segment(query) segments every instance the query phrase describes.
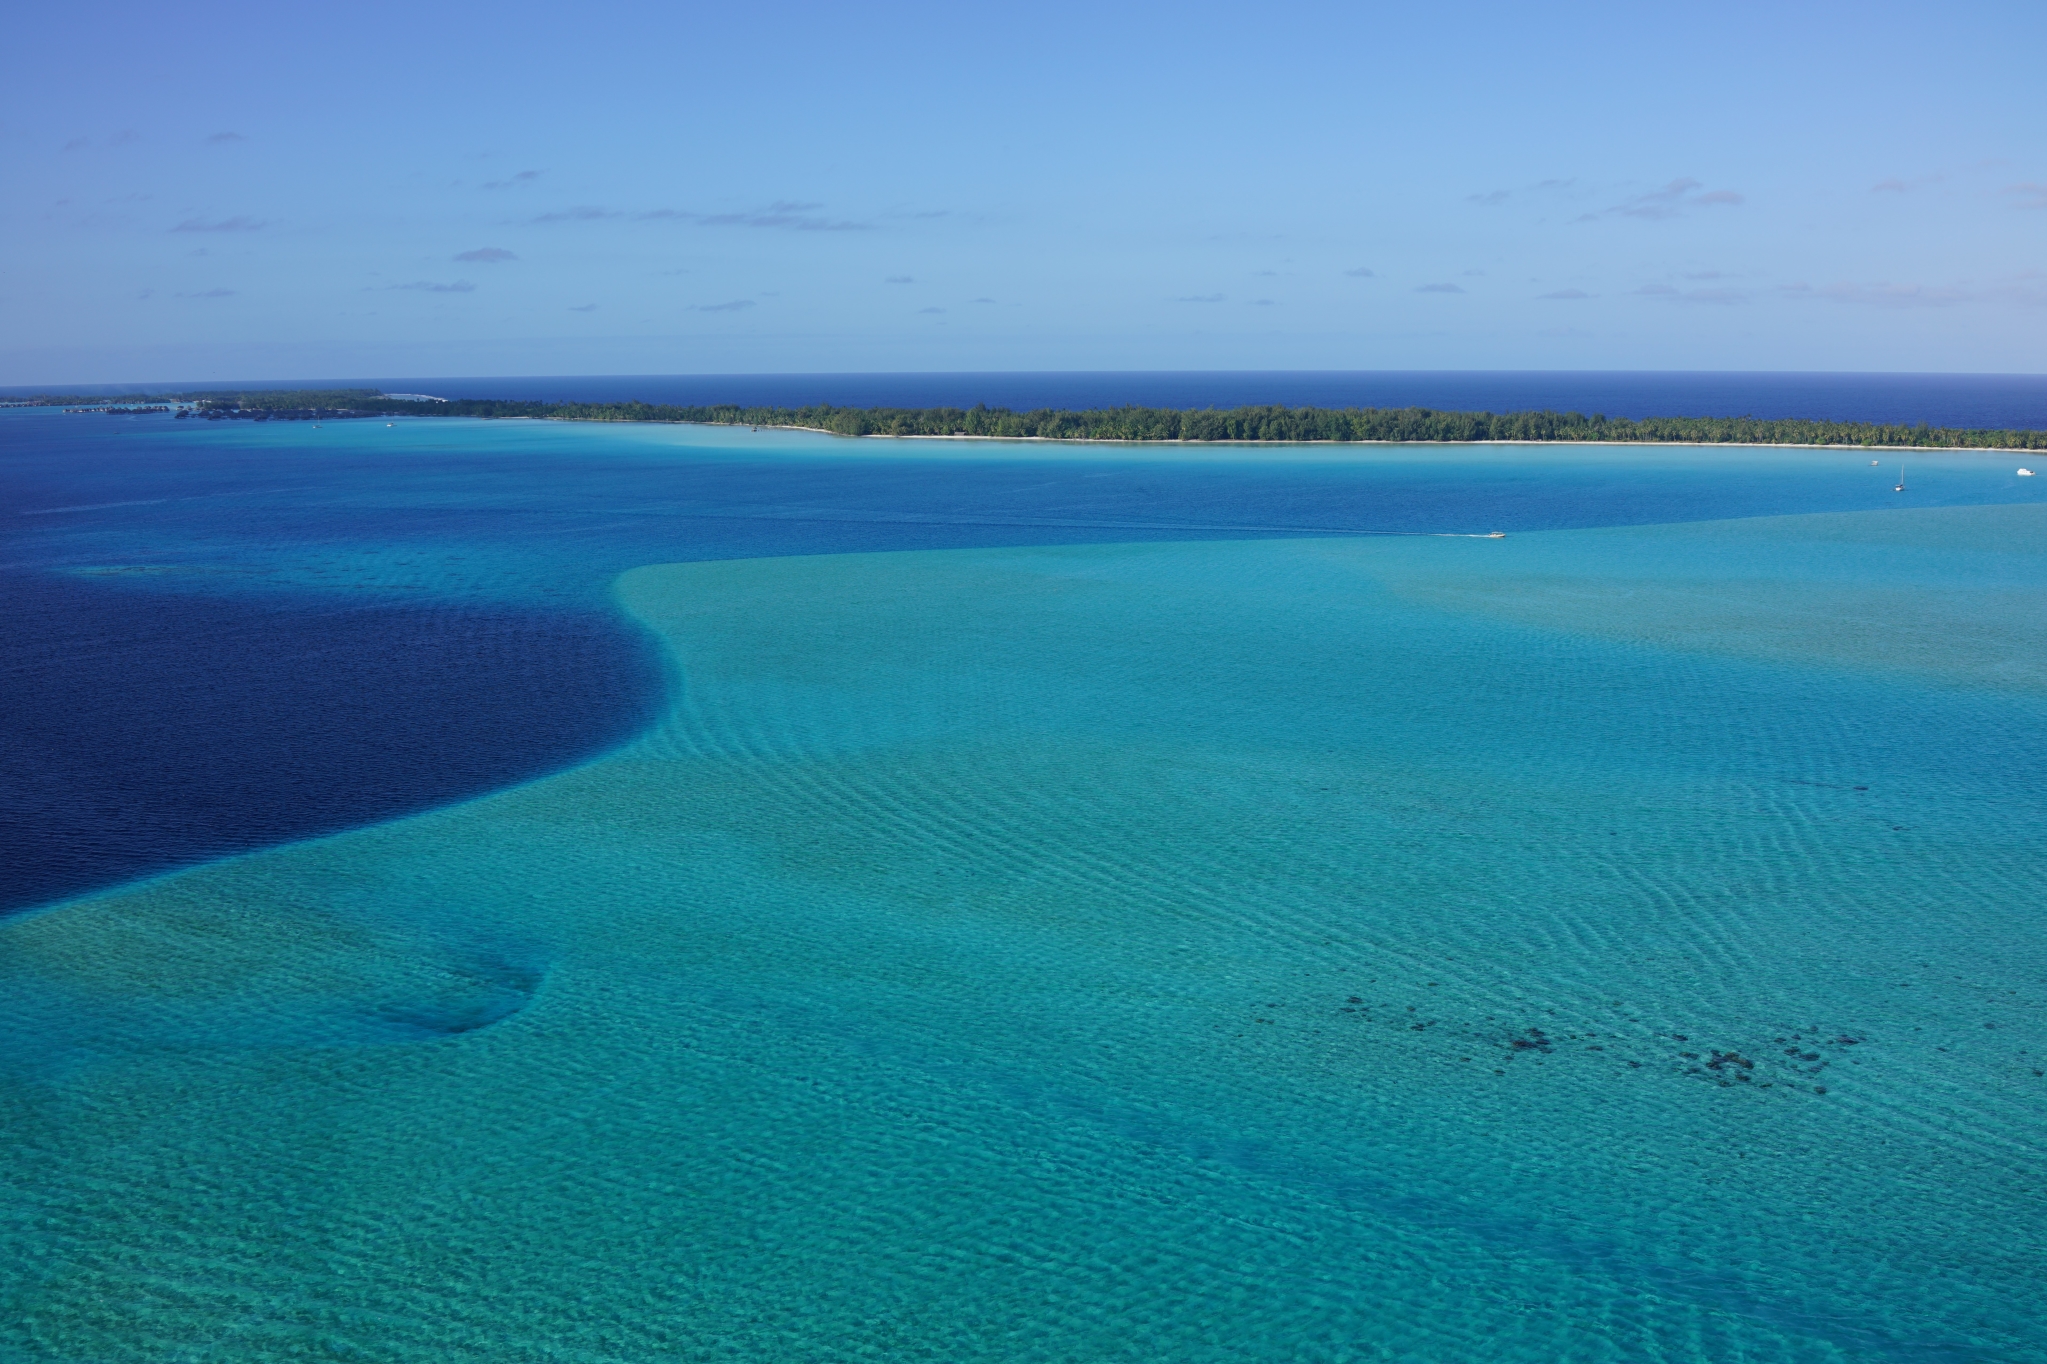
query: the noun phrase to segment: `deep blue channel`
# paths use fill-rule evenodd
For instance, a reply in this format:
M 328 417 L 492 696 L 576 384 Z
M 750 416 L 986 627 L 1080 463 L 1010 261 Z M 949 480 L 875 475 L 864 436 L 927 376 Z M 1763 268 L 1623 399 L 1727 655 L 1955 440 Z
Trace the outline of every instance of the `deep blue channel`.
M 156 870 L 340 829 L 495 789 L 567 765 L 628 736 L 650 718 L 658 701 L 661 663 L 651 644 L 600 612 L 277 599 L 134 591 L 57 574 L 0 573 L 8 620 L 0 641 L 0 679 L 7 719 L 0 736 L 0 910 L 42 903 Z

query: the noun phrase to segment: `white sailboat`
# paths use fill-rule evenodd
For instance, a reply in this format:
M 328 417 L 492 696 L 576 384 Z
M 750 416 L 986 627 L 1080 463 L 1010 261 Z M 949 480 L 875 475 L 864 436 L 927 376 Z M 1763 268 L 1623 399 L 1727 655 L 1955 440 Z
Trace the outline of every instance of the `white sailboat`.
M 1901 464 L 1899 480 L 1893 491 L 1902 492 L 1906 490 L 1906 485 L 1904 479 L 1904 470 Z

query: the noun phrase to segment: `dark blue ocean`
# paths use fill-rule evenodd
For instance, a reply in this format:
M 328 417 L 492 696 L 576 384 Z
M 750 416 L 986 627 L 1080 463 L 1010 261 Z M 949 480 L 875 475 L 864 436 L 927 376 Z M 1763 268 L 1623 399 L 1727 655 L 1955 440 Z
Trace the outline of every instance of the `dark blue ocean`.
M 568 401 L 628 401 L 698 405 L 730 402 L 748 405 L 935 406 L 1086 409 L 1133 404 L 1187 409 L 1255 404 L 1380 407 L 1420 406 L 1440 410 L 1572 410 L 1618 417 L 1729 416 L 1847 420 L 1970 428 L 2035 429 L 2047 427 L 2047 375 L 1746 372 L 1453 371 L 1092 372 L 626 376 L 315 379 L 245 384 L 192 384 L 192 388 L 362 386 L 451 397 Z M 97 386 L 82 391 L 124 393 L 188 387 L 169 383 Z M 35 390 L 0 388 L 0 395 L 25 395 Z

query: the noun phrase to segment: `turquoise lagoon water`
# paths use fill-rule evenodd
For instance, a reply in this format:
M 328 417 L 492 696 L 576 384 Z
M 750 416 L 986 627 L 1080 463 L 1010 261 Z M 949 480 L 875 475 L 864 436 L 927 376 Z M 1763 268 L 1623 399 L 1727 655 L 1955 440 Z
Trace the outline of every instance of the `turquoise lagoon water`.
M 2042 944 L 2047 508 L 1986 456 L 1942 466 L 1957 505 L 1818 511 L 1851 462 L 1787 453 L 1772 494 L 1788 515 L 1453 535 L 1113 539 L 1111 527 L 1037 527 L 1093 542 L 799 553 L 601 566 L 616 606 L 660 642 L 672 674 L 663 718 L 619 748 L 497 794 L 99 892 L 0 924 L 0 1353 L 25 1360 L 2046 1360 L 2047 947 Z M 1606 488 L 1609 519 L 1754 466 L 1755 455 L 1656 467 L 1653 454 L 1520 453 L 1512 474 Z M 584 590 L 591 555 L 515 554 L 494 577 L 467 551 L 443 592 Z M 1304 508 L 1403 487 L 1371 453 L 1289 485 Z M 1438 456 L 1439 512 L 1507 477 L 1497 452 Z M 392 576 L 406 550 L 337 535 L 320 569 Z M 961 512 L 868 510 L 904 525 L 984 524 L 986 498 Z M 292 573 L 248 573 L 235 590 L 300 591 Z M 213 542 L 217 562 L 256 563 L 273 551 Z M 197 564 L 196 539 L 163 538 L 156 554 Z M 1153 500 L 1195 496 L 1168 470 Z

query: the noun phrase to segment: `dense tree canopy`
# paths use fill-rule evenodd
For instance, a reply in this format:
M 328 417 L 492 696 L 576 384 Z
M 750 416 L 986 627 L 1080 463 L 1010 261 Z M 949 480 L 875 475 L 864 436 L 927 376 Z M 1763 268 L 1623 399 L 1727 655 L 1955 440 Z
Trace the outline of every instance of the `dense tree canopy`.
M 1975 430 L 1797 419 L 1769 420 L 1746 417 L 1661 417 L 1636 420 L 1570 412 L 1445 412 L 1422 408 L 1385 409 L 1264 406 L 1191 410 L 1131 406 L 1081 411 L 1042 409 L 1023 413 L 991 407 L 907 409 L 810 406 L 802 408 L 522 402 L 484 399 L 424 401 L 395 398 L 365 389 L 156 395 L 198 402 L 202 416 L 263 419 L 357 414 L 714 424 L 808 429 L 848 436 L 952 436 L 1103 441 L 1286 442 L 1556 442 L 1759 444 L 1963 448 L 2047 449 L 2047 431 Z

